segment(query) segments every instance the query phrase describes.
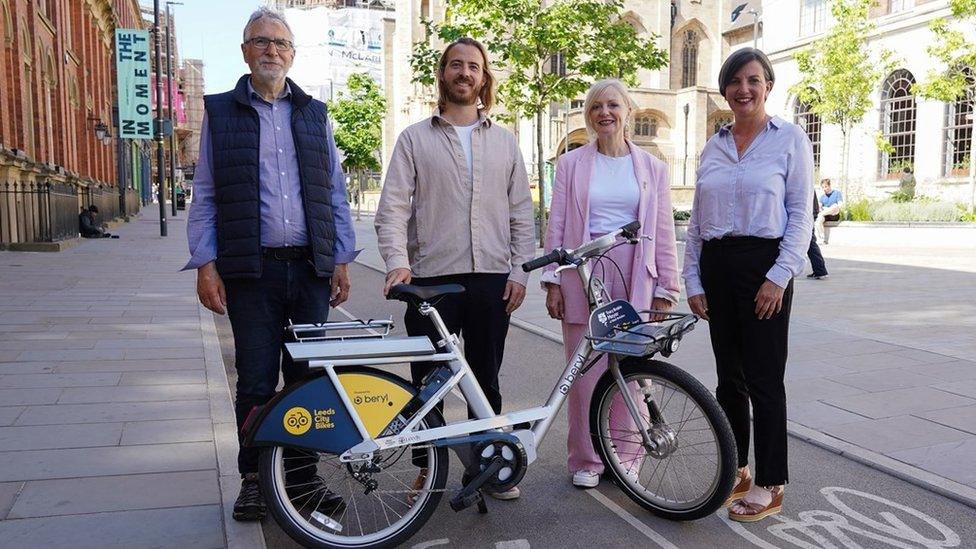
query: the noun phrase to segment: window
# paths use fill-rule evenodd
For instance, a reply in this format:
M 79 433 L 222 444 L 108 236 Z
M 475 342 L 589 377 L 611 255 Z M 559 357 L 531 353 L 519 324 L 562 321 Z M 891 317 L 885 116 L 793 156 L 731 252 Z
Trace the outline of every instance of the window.
M 656 118 L 649 114 L 639 114 L 635 120 L 634 135 L 636 136 L 649 138 L 657 136 L 658 126 L 658 122 Z
M 713 116 L 712 123 L 710 129 L 709 137 L 719 132 L 721 128 L 732 123 L 733 122 L 733 118 L 731 113 L 724 113 Z
M 911 9 L 915 6 L 915 0 L 890 0 L 889 8 L 888 13 L 894 13 Z
M 798 97 L 794 104 L 794 123 L 804 130 L 812 144 L 814 167 L 819 169 L 820 163 L 821 139 L 822 123 L 820 117 L 811 111 L 810 105 L 803 103 Z
M 570 105 L 570 109 L 572 110 L 577 109 L 582 109 L 584 105 L 585 100 L 572 100 Z
M 698 47 L 699 39 L 696 31 L 688 29 L 685 34 L 682 49 L 682 71 L 681 88 L 695 86 L 697 82 L 698 52 Z
M 897 175 L 904 167 L 914 168 L 916 116 L 916 103 L 910 87 L 916 82 L 913 76 L 908 70 L 900 69 L 890 75 L 883 83 L 881 97 L 881 131 L 884 139 L 894 147 L 893 153 L 882 152 L 879 165 L 880 176 Z
M 548 69 L 550 74 L 555 74 L 559 76 L 566 76 L 566 70 L 565 55 L 561 52 L 550 56 Z
M 968 175 L 971 158 L 972 121 L 969 117 L 973 114 L 973 105 L 976 100 L 976 77 L 971 70 L 966 70 L 969 86 L 965 94 L 957 100 L 946 105 L 945 114 L 943 175 L 949 177 L 960 177 Z
M 800 18 L 800 36 L 807 36 L 821 32 L 825 29 L 828 12 L 826 0 L 802 0 Z

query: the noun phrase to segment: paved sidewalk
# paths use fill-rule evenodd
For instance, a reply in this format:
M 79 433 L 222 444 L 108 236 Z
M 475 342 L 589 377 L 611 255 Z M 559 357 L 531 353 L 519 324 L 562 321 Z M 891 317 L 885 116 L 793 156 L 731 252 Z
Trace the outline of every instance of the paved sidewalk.
M 892 246 L 870 247 L 832 244 L 823 248 L 831 278 L 824 281 L 796 280 L 787 382 L 791 434 L 970 504 L 976 506 L 976 331 L 976 243 L 966 241 L 950 249 Z M 706 323 L 702 322 L 670 360 L 692 373 L 711 388 L 717 385 Z M 561 340 L 559 323 L 547 316 L 537 274 L 533 272 L 525 302 L 515 314 L 513 323 L 556 340 Z M 384 271 L 376 246 L 371 216 L 355 222 L 361 263 Z M 678 310 L 689 310 L 683 301 Z
M 0 447 L 0 545 L 6 548 L 69 547 L 157 547 L 208 548 L 229 546 L 264 547 L 258 525 L 242 525 L 229 519 L 229 510 L 239 485 L 233 412 L 211 314 L 196 303 L 194 274 L 177 272 L 186 260 L 185 211 L 169 221 L 168 237 L 160 238 L 156 207 L 149 206 L 135 221 L 116 228 L 121 239 L 87 240 L 61 253 L 0 252 Z

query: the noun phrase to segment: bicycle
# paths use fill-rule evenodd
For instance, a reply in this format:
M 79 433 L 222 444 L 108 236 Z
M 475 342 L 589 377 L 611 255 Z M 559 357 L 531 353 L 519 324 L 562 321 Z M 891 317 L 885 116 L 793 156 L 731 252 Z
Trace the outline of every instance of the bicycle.
M 434 323 L 442 339 L 437 350 L 427 337 L 388 338 L 393 320 L 334 322 L 290 326 L 295 341 L 285 344 L 294 361 L 308 361 L 312 374 L 300 383 L 285 389 L 263 407 L 253 410 L 245 424 L 246 444 L 264 446 L 260 460 L 260 484 L 273 517 L 290 537 L 309 548 L 371 548 L 398 545 L 418 531 L 430 517 L 446 490 L 450 446 L 466 465 L 462 485 L 449 501 L 455 512 L 474 505 L 487 512 L 483 492 L 504 492 L 520 482 L 574 382 L 602 355 L 608 355 L 608 368 L 596 385 L 590 412 L 593 442 L 611 478 L 631 499 L 654 514 L 672 520 L 694 520 L 711 514 L 724 504 L 733 487 L 736 470 L 736 445 L 727 419 L 711 393 L 691 375 L 671 364 L 650 358 L 658 353 L 668 358 L 699 319 L 693 314 L 642 312 L 658 319 L 645 321 L 627 300 L 610 301 L 591 267 L 616 246 L 639 241 L 637 222 L 571 250 L 559 249 L 525 264 L 526 272 L 557 262 L 560 269 L 576 268 L 588 291 L 591 308 L 589 335 L 581 341 L 543 406 L 495 415 L 464 358 L 457 337 L 449 333 L 435 307 L 437 297 L 465 291 L 462 286 L 394 286 L 387 297 L 407 302 Z M 435 405 L 457 386 L 475 418 L 446 425 Z M 439 363 L 417 388 L 396 375 L 372 367 L 419 361 Z M 316 476 L 289 481 L 311 467 Z M 611 417 L 623 422 L 627 429 L 613 429 Z

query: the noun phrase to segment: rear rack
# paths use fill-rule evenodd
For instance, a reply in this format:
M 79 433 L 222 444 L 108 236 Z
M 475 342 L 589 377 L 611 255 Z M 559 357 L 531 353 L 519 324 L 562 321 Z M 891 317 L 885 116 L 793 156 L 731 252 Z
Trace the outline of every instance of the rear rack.
M 293 335 L 296 342 L 333 341 L 373 338 L 383 338 L 390 334 L 394 326 L 392 316 L 388 319 L 379 319 L 340 321 L 305 324 L 290 324 L 286 329 Z

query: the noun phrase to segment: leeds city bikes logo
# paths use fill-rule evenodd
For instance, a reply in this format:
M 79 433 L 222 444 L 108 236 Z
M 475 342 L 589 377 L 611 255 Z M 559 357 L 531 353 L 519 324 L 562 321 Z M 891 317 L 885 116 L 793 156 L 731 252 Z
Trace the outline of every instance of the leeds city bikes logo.
M 302 407 L 292 407 L 284 414 L 283 423 L 284 428 L 289 434 L 297 436 L 305 434 L 312 427 L 312 417 L 308 410 Z

